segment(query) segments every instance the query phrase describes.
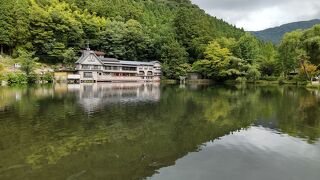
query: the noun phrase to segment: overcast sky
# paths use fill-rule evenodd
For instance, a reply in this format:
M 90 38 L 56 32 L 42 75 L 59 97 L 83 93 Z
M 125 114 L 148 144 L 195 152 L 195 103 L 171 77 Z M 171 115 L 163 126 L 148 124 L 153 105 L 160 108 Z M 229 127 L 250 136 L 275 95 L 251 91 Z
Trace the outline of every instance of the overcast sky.
M 224 20 L 239 27 L 243 27 L 246 31 L 260 30 L 281 25 L 287 23 L 291 22 L 307 20 L 316 19 L 320 19 L 320 0 L 190 0 L 194 3 L 198 5 L 208 13 Z

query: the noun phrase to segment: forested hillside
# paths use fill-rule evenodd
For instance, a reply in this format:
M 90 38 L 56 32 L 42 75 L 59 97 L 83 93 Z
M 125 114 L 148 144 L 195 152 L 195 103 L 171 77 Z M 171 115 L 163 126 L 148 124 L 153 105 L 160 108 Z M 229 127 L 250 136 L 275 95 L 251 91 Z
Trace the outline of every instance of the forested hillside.
M 279 52 L 273 44 L 260 41 L 252 35 L 221 20 L 207 14 L 197 6 L 192 4 L 190 0 L 81 0 L 0 0 L 0 40 L 1 54 L 6 60 L 0 61 L 0 77 L 10 82 L 17 82 L 11 78 L 16 77 L 16 73 L 10 73 L 3 71 L 6 67 L 3 62 L 9 64 L 12 58 L 21 63 L 22 76 L 24 81 L 34 82 L 38 79 L 35 73 L 37 61 L 53 66 L 59 64 L 72 70 L 74 63 L 80 55 L 80 50 L 86 48 L 88 43 L 91 49 L 103 51 L 110 57 L 138 61 L 151 61 L 156 60 L 161 61 L 164 78 L 173 79 L 179 79 L 179 76 L 184 76 L 189 72 L 195 72 L 200 74 L 205 78 L 213 79 L 218 81 L 235 80 L 241 82 L 249 80 L 254 81 L 261 79 L 276 79 L 280 76 L 285 77 L 289 73 L 299 67 L 297 60 L 298 56 L 294 55 L 287 57 L 298 48 L 284 44 L 290 36 L 284 39 Z M 317 59 L 315 44 L 307 44 L 318 40 L 310 38 L 300 47 L 307 48 L 308 55 L 313 60 Z M 299 76 L 304 78 L 307 71 L 303 71 Z M 308 65 L 306 60 L 302 65 Z M 300 39 L 308 35 L 303 35 Z
M 264 30 L 260 31 L 252 32 L 255 36 L 262 40 L 267 42 L 271 42 L 275 44 L 279 44 L 284 34 L 295 30 L 302 29 L 302 30 L 310 28 L 316 24 L 320 24 L 320 19 L 313 19 L 315 20 L 296 22 L 282 25 L 278 27 L 271 28 Z
M 0 37 L 1 53 L 9 54 L 15 57 L 19 55 L 19 49 L 25 50 L 29 52 L 35 52 L 35 56 L 45 63 L 73 63 L 81 48 L 85 48 L 88 42 L 91 49 L 100 50 L 106 52 L 108 56 L 131 60 L 140 60 L 144 61 L 159 60 L 173 73 L 173 67 L 185 63 L 192 63 L 198 59 L 203 58 L 206 45 L 212 40 L 218 37 L 233 37 L 237 39 L 245 32 L 223 21 L 208 15 L 202 10 L 188 0 L 96 0 L 90 1 L 83 0 L 0 0 Z

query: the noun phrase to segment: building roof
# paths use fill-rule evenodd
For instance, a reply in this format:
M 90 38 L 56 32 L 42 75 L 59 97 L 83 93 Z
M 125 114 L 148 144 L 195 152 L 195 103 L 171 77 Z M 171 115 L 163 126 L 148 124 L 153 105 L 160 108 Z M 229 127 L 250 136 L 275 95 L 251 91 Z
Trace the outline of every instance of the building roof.
M 84 50 L 81 56 L 75 63 L 75 64 L 79 64 L 84 63 L 82 62 L 86 60 L 88 56 L 92 55 L 96 57 L 101 64 L 103 64 L 103 63 L 100 58 L 96 55 L 94 51 L 86 50 Z
M 118 62 L 121 61 L 115 58 L 107 58 L 103 57 L 105 58 L 99 58 L 104 62 L 110 62 L 110 61 L 114 62 Z
M 159 61 L 144 62 L 140 61 L 136 61 L 120 60 L 116 58 L 101 57 L 97 56 L 97 51 L 85 50 L 84 50 L 81 57 L 74 63 L 79 64 L 81 64 L 88 56 L 92 54 L 93 55 L 103 64 L 107 64 L 109 63 L 125 65 L 140 66 L 152 66 L 156 63 L 159 63 Z M 98 52 L 101 54 L 104 52 Z
M 147 62 L 133 61 L 126 61 L 122 60 L 118 63 L 126 65 L 137 65 L 138 67 L 138 65 L 153 66 L 154 64 L 154 62 Z

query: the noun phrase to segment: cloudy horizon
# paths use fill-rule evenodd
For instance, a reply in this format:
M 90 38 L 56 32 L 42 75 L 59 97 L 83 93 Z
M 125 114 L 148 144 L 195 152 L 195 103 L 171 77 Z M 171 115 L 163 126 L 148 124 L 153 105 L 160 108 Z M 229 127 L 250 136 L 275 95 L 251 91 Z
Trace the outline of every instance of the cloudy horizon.
M 195 4 L 197 4 L 200 8 L 204 9 L 207 13 L 220 19 L 222 19 L 240 28 L 243 28 L 247 31 L 257 31 L 273 27 L 279 26 L 283 24 L 299 21 L 306 21 L 314 19 L 320 19 L 320 0 L 303 0 L 305 1 L 297 0 L 254 0 L 256 1 L 248 0 L 190 0 Z

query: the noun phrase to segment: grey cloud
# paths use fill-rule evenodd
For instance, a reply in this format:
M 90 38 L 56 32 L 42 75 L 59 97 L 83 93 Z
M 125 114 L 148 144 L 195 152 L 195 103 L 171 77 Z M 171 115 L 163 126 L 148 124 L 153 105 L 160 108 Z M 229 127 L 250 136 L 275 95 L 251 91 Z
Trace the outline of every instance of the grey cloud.
M 253 0 L 192 0 L 193 3 L 197 4 L 201 8 L 206 10 L 210 14 L 217 17 L 225 20 L 232 24 L 245 28 L 247 30 L 258 30 L 280 25 L 286 23 L 290 22 L 320 18 L 320 0 Z

